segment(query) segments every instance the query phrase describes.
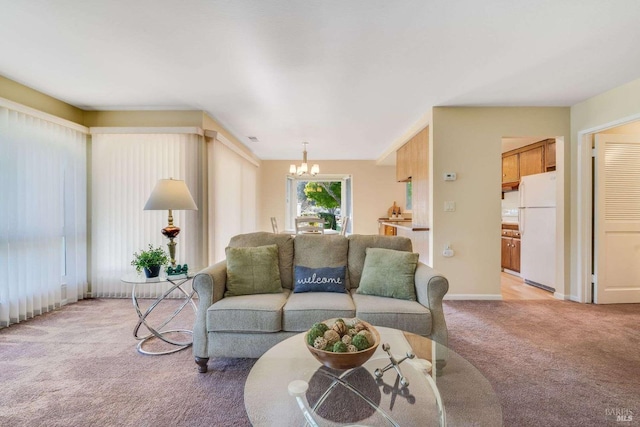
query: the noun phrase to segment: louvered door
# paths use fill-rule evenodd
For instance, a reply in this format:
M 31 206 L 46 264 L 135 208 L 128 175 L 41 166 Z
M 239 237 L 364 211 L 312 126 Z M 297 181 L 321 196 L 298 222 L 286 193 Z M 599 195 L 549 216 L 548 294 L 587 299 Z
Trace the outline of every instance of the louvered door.
M 611 135 L 601 134 L 596 136 L 595 193 L 594 267 L 595 283 L 594 299 L 596 303 L 640 303 L 640 135 Z

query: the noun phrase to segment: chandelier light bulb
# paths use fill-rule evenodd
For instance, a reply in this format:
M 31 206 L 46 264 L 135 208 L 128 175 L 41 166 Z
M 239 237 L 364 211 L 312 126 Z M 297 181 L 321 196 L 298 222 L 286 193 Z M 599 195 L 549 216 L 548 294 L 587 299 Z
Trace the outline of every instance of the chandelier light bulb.
M 303 142 L 304 149 L 303 150 L 303 157 L 301 165 L 296 167 L 295 163 L 290 165 L 289 173 L 292 175 L 299 175 L 297 176 L 310 175 L 315 176 L 320 172 L 318 163 L 311 166 L 311 170 L 309 170 L 309 166 L 307 160 L 307 154 L 306 147 L 309 142 Z

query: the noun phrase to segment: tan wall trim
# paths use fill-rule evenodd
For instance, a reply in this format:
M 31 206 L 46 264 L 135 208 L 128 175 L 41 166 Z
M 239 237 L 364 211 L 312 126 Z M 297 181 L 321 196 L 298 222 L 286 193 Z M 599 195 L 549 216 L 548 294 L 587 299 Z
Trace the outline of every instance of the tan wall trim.
M 76 123 L 42 111 L 18 103 L 4 98 L 0 98 L 0 106 L 11 110 L 26 114 L 33 117 L 53 123 L 78 131 L 87 134 L 89 133 L 89 129 L 86 127 Z
M 51 115 L 79 124 L 84 124 L 84 111 L 74 106 L 21 84 L 0 75 L 0 97 Z
M 260 159 L 253 155 L 249 154 L 242 150 L 234 143 L 227 138 L 222 134 L 218 132 L 210 130 L 206 130 L 204 133 L 205 136 L 221 143 L 234 152 L 255 166 L 260 167 L 261 163 Z
M 133 111 L 125 110 L 117 111 L 85 111 L 85 125 L 91 127 L 202 127 L 202 112 L 198 110 L 137 110 Z
M 204 135 L 204 131 L 198 127 L 91 127 L 89 130 L 91 134 L 189 134 Z

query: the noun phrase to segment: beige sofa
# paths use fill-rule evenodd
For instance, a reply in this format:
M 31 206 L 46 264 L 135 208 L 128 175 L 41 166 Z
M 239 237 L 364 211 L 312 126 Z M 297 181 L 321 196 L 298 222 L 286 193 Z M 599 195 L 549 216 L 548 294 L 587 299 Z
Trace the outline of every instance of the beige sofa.
M 404 330 L 428 337 L 446 346 L 448 335 L 441 301 L 448 290 L 448 280 L 428 266 L 419 262 L 415 272 L 415 290 L 417 301 L 411 301 L 356 293 L 362 276 L 367 248 L 381 248 L 411 252 L 412 248 L 410 239 L 402 237 L 370 235 L 298 235 L 294 238 L 290 235 L 256 232 L 233 237 L 228 246 L 233 248 L 277 245 L 279 272 L 283 290 L 277 293 L 260 294 L 225 297 L 227 274 L 226 260 L 200 271 L 192 282 L 198 296 L 198 310 L 193 331 L 193 353 L 200 372 L 207 372 L 207 363 L 210 357 L 236 357 L 257 358 L 278 342 L 307 330 L 313 323 L 331 318 L 359 318 L 372 324 Z M 293 293 L 294 265 L 316 268 L 346 266 L 346 293 L 322 292 Z M 446 354 L 437 354 L 438 360 L 445 360 Z

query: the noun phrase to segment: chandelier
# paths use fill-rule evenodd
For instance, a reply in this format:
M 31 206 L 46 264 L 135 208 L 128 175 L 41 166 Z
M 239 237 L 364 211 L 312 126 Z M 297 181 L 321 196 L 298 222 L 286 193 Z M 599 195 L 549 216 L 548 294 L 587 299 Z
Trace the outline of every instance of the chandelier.
M 292 175 L 296 175 L 300 176 L 307 175 L 316 176 L 319 172 L 319 165 L 317 164 L 312 165 L 310 171 L 309 171 L 308 167 L 306 146 L 308 145 L 308 142 L 303 142 L 303 160 L 300 166 L 295 166 L 297 165 L 291 163 L 289 173 Z

